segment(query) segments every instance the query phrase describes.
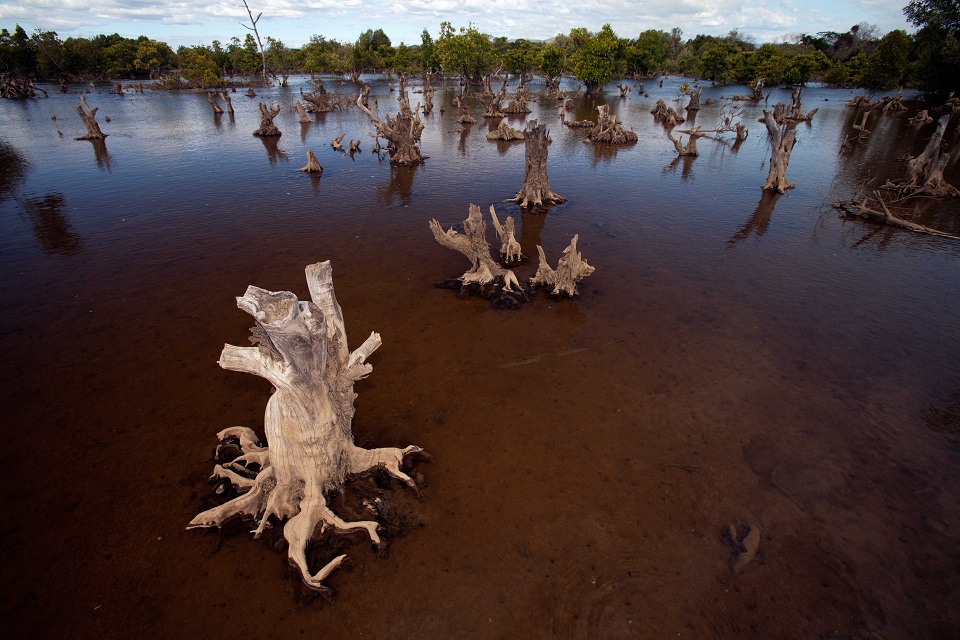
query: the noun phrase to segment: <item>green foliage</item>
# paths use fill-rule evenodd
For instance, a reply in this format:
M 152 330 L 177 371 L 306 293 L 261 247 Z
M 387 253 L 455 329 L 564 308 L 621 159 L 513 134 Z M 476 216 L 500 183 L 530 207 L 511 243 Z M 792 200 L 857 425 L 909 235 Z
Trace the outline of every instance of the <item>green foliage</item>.
M 902 30 L 894 30 L 883 37 L 872 54 L 868 58 L 858 83 L 863 87 L 874 90 L 883 90 L 895 88 L 902 85 L 909 63 L 909 56 L 912 43 L 908 34 Z
M 549 44 L 541 49 L 537 66 L 543 74 L 550 78 L 554 78 L 560 76 L 564 70 L 566 53 L 562 48 L 553 44 Z
M 427 29 L 423 29 L 421 36 L 421 44 L 419 54 L 419 59 L 420 67 L 426 72 L 436 72 L 441 68 L 441 64 L 437 54 L 433 39 Z
M 628 68 L 631 71 L 648 75 L 655 73 L 663 68 L 671 49 L 672 42 L 671 35 L 661 30 L 646 30 L 640 34 L 636 40 L 629 45 L 626 52 Z
M 146 71 L 151 78 L 159 78 L 164 70 L 171 68 L 175 61 L 175 54 L 166 43 L 148 39 L 144 39 L 138 42 L 133 64 L 136 69 Z
M 410 49 L 403 42 L 396 48 L 392 62 L 392 66 L 395 71 L 402 73 L 413 73 L 416 69 Z
M 913 0 L 902 10 L 909 22 L 919 28 L 931 28 L 941 30 L 956 36 L 960 34 L 960 3 L 956 0 Z
M 387 68 L 392 64 L 394 53 L 389 37 L 380 29 L 375 30 L 369 29 L 360 35 L 353 47 L 353 64 L 354 71 L 361 72 Z
M 569 58 L 570 70 L 580 81 L 587 85 L 587 93 L 597 93 L 605 83 L 616 75 L 621 74 L 625 71 L 625 42 L 616 36 L 609 24 L 605 24 L 597 34 L 591 34 L 584 29 L 573 29 L 569 36 L 575 47 Z
M 189 48 L 181 46 L 176 53 L 179 60 L 179 71 L 182 78 L 192 84 L 203 88 L 221 85 L 223 83 L 220 70 L 213 59 L 211 52 L 207 48 L 199 46 Z
M 273 77 L 289 75 L 292 67 L 292 52 L 285 45 L 282 41 L 268 36 L 267 39 L 268 44 L 266 52 L 266 56 L 268 71 Z
M 914 61 L 911 67 L 912 75 L 924 89 L 943 92 L 960 90 L 960 3 L 956 0 L 913 0 L 903 9 L 908 21 L 920 29 L 914 37 Z
M 461 27 L 456 32 L 449 22 L 442 22 L 440 29 L 440 35 L 435 44 L 436 51 L 441 67 L 445 72 L 458 74 L 477 84 L 483 76 L 492 72 L 495 60 L 495 56 L 490 36 L 480 32 L 472 25 L 466 28 Z

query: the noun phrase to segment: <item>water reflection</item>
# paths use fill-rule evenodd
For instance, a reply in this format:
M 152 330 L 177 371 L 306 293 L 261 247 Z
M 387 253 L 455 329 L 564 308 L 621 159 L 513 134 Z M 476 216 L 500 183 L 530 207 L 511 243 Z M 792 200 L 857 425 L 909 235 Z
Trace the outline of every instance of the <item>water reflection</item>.
M 16 149 L 5 142 L 0 141 L 0 201 L 12 196 L 26 175 L 26 162 Z
M 601 161 L 605 164 L 609 164 L 617 155 L 619 149 L 619 145 L 603 143 L 592 143 L 593 154 L 591 166 L 596 168 Z
M 279 147 L 279 136 L 259 136 L 259 139 L 263 145 L 267 153 L 268 160 L 271 165 L 277 164 L 278 160 L 288 161 L 288 153 Z
M 65 207 L 65 197 L 59 193 L 53 193 L 41 198 L 27 198 L 20 201 L 21 206 L 26 213 L 33 231 L 42 251 L 47 254 L 74 255 L 82 251 L 81 239 L 71 228 L 70 222 L 63 211 Z
M 665 166 L 661 172 L 661 178 L 675 173 L 678 166 L 682 164 L 681 177 L 681 182 L 686 183 L 693 177 L 693 164 L 697 156 L 678 156 Z
M 466 157 L 467 155 L 467 151 L 466 142 L 472 130 L 473 124 L 464 124 L 460 131 L 458 143 L 458 150 L 461 156 Z
M 521 209 L 520 224 L 520 236 L 519 241 L 521 245 L 521 253 L 535 260 L 538 254 L 536 246 L 542 244 L 541 237 L 547 217 L 546 213 L 533 212 L 525 209 Z
M 300 134 L 301 142 L 305 144 L 307 138 L 307 134 L 310 128 L 310 122 L 305 122 L 300 124 Z
M 94 139 L 87 140 L 92 146 L 94 150 L 96 164 L 101 169 L 110 172 L 111 168 L 111 156 L 108 151 L 104 140 Z
M 378 201 L 384 204 L 386 208 L 392 208 L 394 196 L 398 196 L 403 207 L 408 207 L 411 201 L 413 180 L 419 168 L 418 164 L 406 167 L 390 165 L 390 179 L 385 185 L 378 188 L 377 195 Z
M 756 235 L 758 239 L 766 233 L 770 220 L 773 211 L 777 202 L 782 194 L 776 192 L 764 190 L 758 204 L 747 223 L 738 230 L 730 239 L 727 243 L 728 247 L 732 248 L 739 242 L 746 239 L 752 235 Z

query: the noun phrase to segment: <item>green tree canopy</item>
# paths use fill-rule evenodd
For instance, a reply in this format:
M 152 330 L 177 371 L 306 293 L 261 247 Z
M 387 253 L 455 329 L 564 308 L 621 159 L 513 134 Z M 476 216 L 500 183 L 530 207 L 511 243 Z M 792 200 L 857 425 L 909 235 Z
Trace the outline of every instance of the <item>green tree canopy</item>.
M 616 75 L 625 72 L 625 42 L 618 38 L 609 24 L 605 24 L 597 34 L 591 34 L 585 29 L 572 29 L 570 35 L 574 49 L 569 58 L 570 71 L 587 86 L 587 93 L 599 93 L 604 84 Z

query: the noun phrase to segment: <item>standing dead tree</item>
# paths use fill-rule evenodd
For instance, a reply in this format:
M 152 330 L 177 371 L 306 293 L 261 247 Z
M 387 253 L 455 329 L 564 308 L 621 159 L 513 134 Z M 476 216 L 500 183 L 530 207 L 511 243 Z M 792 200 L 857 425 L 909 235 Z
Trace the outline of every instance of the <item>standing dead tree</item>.
M 793 148 L 796 141 L 794 128 L 790 125 L 785 125 L 778 124 L 772 113 L 767 110 L 763 110 L 765 124 L 769 134 L 771 145 L 771 156 L 767 181 L 763 184 L 762 189 L 782 193 L 789 189 L 795 187 L 795 183 L 786 181 L 785 175 Z
M 353 384 L 370 374 L 372 366 L 365 361 L 381 344 L 380 336 L 374 331 L 358 349 L 349 351 L 342 312 L 334 293 L 330 261 L 307 266 L 306 275 L 311 301 L 300 301 L 289 291 L 272 292 L 251 285 L 237 301 L 238 307 L 256 318 L 251 347 L 225 346 L 218 362 L 223 369 L 254 374 L 268 380 L 276 389 L 267 402 L 264 420 L 266 446 L 259 446 L 255 432 L 245 427 L 231 427 L 217 434 L 242 453 L 229 464 L 215 466 L 214 476 L 227 479 L 246 493 L 196 516 L 187 528 L 220 526 L 234 516 L 251 516 L 258 525 L 253 534 L 258 538 L 269 524 L 270 516 L 287 520 L 282 532 L 288 543 L 288 558 L 300 571 L 306 586 L 325 591 L 324 580 L 343 562 L 345 555 L 336 556 L 316 573 L 311 572 L 305 552 L 316 530 L 347 534 L 363 530 L 374 545 L 383 546 L 376 521 L 346 522 L 332 512 L 326 497 L 344 490 L 349 477 L 383 472 L 416 490 L 416 483 L 400 469 L 408 456 L 422 451 L 419 447 L 366 449 L 355 446 L 351 423 L 355 412 Z
M 219 115 L 224 112 L 223 108 L 218 104 L 217 99 L 217 93 L 208 91 L 206 94 L 207 99 L 210 104 L 214 114 Z
M 422 164 L 426 157 L 420 154 L 419 143 L 424 127 L 417 110 L 411 109 L 406 92 L 402 92 L 398 94 L 399 112 L 392 118 L 388 116 L 382 121 L 377 117 L 376 112 L 363 104 L 362 97 L 358 98 L 357 103 L 361 110 L 369 117 L 376 128 L 376 136 L 386 139 L 391 164 L 404 166 Z
M 242 0 L 247 11 L 251 21 L 251 27 L 241 23 L 239 24 L 245 28 L 254 32 L 261 55 L 262 67 L 262 79 L 265 84 L 267 81 L 267 67 L 265 57 L 265 52 L 257 27 L 257 23 L 262 16 L 262 12 L 255 18 L 253 17 L 252 12 L 246 0 Z
M 232 101 L 229 94 L 225 91 L 221 91 L 217 94 L 224 100 L 225 106 L 225 111 L 230 114 L 234 114 L 234 110 L 232 106 Z
M 461 124 L 475 124 L 476 120 L 470 113 L 466 106 L 466 90 L 467 86 L 465 82 L 461 82 L 458 96 L 454 100 L 454 104 L 458 109 L 458 116 L 457 121 Z
M 433 105 L 434 89 L 431 84 L 431 73 L 427 72 L 425 76 L 425 85 L 423 91 L 424 99 L 423 114 L 428 115 L 433 112 Z
M 552 269 L 549 265 L 542 247 L 538 245 L 539 262 L 538 269 L 534 277 L 529 280 L 531 285 L 552 288 L 551 294 L 559 296 L 564 295 L 572 297 L 578 294 L 577 283 L 594 272 L 596 268 L 589 265 L 577 249 L 578 235 L 574 235 L 570 243 L 563 253 L 556 270 Z
M 503 109 L 503 103 L 507 96 L 506 87 L 506 81 L 504 81 L 498 94 L 488 93 L 479 94 L 485 108 L 483 115 L 484 118 L 501 118 L 505 116 Z
M 273 119 L 280 113 L 281 109 L 280 104 L 273 108 L 268 108 L 263 102 L 259 103 L 260 122 L 260 126 L 257 130 L 253 132 L 253 135 L 262 137 L 281 136 L 281 132 L 274 123 Z
M 704 135 L 698 127 L 680 132 L 690 134 L 686 145 L 683 145 L 683 136 L 681 135 L 679 139 L 675 138 L 670 130 L 667 131 L 667 136 L 674 145 L 679 157 L 697 157 L 699 154 L 697 147 L 696 141 Z
M 656 120 L 663 122 L 667 126 L 674 126 L 685 121 L 685 118 L 675 111 L 672 107 L 668 107 L 661 97 L 657 102 L 654 108 L 651 112 Z
M 485 236 L 485 226 L 479 206 L 470 203 L 468 217 L 463 221 L 464 233 L 462 234 L 451 228 L 444 232 L 440 224 L 436 219 L 432 219 L 429 224 L 431 230 L 438 243 L 447 248 L 460 252 L 470 260 L 472 267 L 459 278 L 464 285 L 484 285 L 499 281 L 504 282 L 504 291 L 514 291 L 513 287 L 521 289 L 514 273 L 504 268 L 492 258 L 489 245 Z
M 533 207 L 542 207 L 565 202 L 566 198 L 552 192 L 550 188 L 546 166 L 548 154 L 548 132 L 545 124 L 537 124 L 537 120 L 530 120 L 525 130 L 525 170 L 523 186 L 510 201 L 519 203 L 522 208 Z
M 74 138 L 77 140 L 103 140 L 109 134 L 104 134 L 100 129 L 99 125 L 95 119 L 98 107 L 91 108 L 86 102 L 84 96 L 80 95 L 80 105 L 75 105 L 75 109 L 86 128 L 86 134 Z
M 626 98 L 628 93 L 631 91 L 631 87 L 628 85 L 624 85 L 621 83 L 616 85 L 619 90 L 619 98 Z M 638 92 L 642 95 L 643 91 Z
M 522 115 L 532 112 L 528 105 L 527 91 L 525 87 L 523 74 L 521 73 L 517 90 L 513 99 L 503 111 L 504 113 L 518 115 Z
M 521 247 L 515 236 L 515 222 L 513 216 L 507 216 L 503 225 L 501 225 L 494 209 L 493 205 L 490 205 L 490 212 L 495 230 L 501 242 L 500 253 L 500 263 L 506 266 L 515 265 L 519 264 L 522 260 Z
M 866 140 L 870 132 L 867 128 L 867 121 L 871 111 L 868 109 L 863 112 L 860 123 L 855 123 L 851 126 L 858 133 L 852 137 L 849 134 L 845 136 L 841 146 L 841 152 L 848 151 L 857 145 L 863 144 Z
M 889 181 L 883 185 L 883 189 L 895 189 L 905 196 L 924 195 L 938 197 L 955 197 L 960 196 L 958 189 L 944 180 L 943 172 L 947 165 L 960 151 L 960 147 L 952 153 L 942 153 L 942 140 L 951 117 L 949 113 L 939 118 L 934 132 L 922 153 L 918 156 L 907 161 L 907 175 L 904 179 L 897 181 Z
M 597 107 L 598 111 L 598 120 L 596 124 L 587 135 L 585 141 L 592 142 L 608 143 L 619 145 L 636 143 L 638 140 L 638 135 L 633 131 L 624 129 L 616 115 L 610 112 L 609 105 L 602 104 Z
M 298 113 L 298 121 L 302 124 L 308 124 L 314 121 L 310 117 L 304 104 L 298 100 L 295 104 L 296 109 Z
M 308 160 L 307 165 L 298 170 L 306 173 L 319 175 L 323 173 L 323 169 L 312 150 L 308 149 L 306 153 Z
M 696 111 L 701 109 L 700 100 L 702 92 L 702 88 L 697 87 L 694 89 L 689 91 L 688 93 L 690 100 L 686 108 L 687 111 Z
M 805 114 L 803 113 L 801 100 L 803 89 L 799 87 L 792 93 L 790 106 L 788 107 L 782 102 L 776 104 L 772 114 L 776 122 L 781 125 L 786 122 L 809 122 L 819 109 L 818 107 Z M 763 117 L 759 121 L 764 122 Z

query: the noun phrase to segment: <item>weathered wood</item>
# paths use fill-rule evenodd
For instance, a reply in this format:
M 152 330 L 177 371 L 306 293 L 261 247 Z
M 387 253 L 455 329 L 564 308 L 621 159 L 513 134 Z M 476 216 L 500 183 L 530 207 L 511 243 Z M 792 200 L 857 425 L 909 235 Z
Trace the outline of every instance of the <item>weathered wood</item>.
M 608 105 L 602 104 L 597 107 L 598 111 L 598 120 L 596 124 L 587 135 L 586 141 L 615 144 L 619 145 L 636 143 L 638 140 L 638 136 L 635 132 L 623 128 L 622 124 L 619 120 L 616 115 L 611 113 Z
M 273 122 L 273 119 L 280 113 L 281 109 L 280 104 L 273 108 L 268 108 L 263 102 L 259 103 L 260 122 L 260 126 L 257 130 L 253 132 L 253 135 L 262 137 L 281 136 L 282 133 Z
M 769 134 L 772 148 L 767 181 L 763 184 L 762 189 L 783 193 L 788 189 L 795 187 L 795 183 L 786 181 L 785 175 L 793 148 L 796 142 L 794 129 L 787 125 L 778 124 L 772 113 L 767 110 L 763 110 L 765 124 Z
M 915 125 L 919 125 L 928 124 L 933 122 L 933 118 L 929 114 L 927 109 L 923 109 L 910 119 L 910 122 Z
M 307 165 L 300 169 L 299 171 L 312 174 L 322 174 L 323 169 L 312 150 L 308 149 L 306 153 L 308 160 Z
M 519 84 L 515 95 L 511 102 L 502 111 L 507 114 L 522 115 L 532 112 L 528 105 L 527 92 L 523 80 L 523 75 L 521 74 Z
M 667 126 L 674 126 L 685 121 L 685 118 L 672 108 L 667 106 L 664 100 L 661 97 L 657 102 L 654 108 L 651 112 L 656 120 L 661 121 Z
M 960 147 L 952 154 L 942 152 L 941 146 L 944 135 L 952 114 L 948 113 L 939 118 L 934 132 L 922 153 L 918 156 L 907 161 L 907 175 L 904 179 L 897 181 L 889 181 L 882 187 L 886 189 L 895 189 L 906 195 L 925 195 L 937 197 L 955 197 L 960 196 L 960 190 L 946 182 L 943 175 L 944 170 L 955 154 L 960 153 Z
M 696 111 L 701 109 L 700 100 L 702 92 L 702 88 L 698 87 L 694 89 L 689 91 L 688 94 L 690 99 L 688 104 L 686 107 L 687 111 Z
M 387 147 L 390 157 L 390 163 L 395 165 L 406 166 L 424 163 L 425 157 L 421 153 L 419 147 L 420 140 L 424 125 L 416 110 L 411 109 L 406 92 L 401 92 L 398 96 L 399 110 L 395 117 L 385 116 L 384 121 L 378 118 L 375 111 L 363 104 L 362 97 L 358 98 L 357 103 L 361 110 L 369 117 L 376 128 L 376 135 L 387 140 Z
M 502 264 L 509 265 L 518 264 L 522 259 L 521 247 L 515 236 L 515 222 L 513 216 L 507 216 L 503 225 L 501 225 L 493 206 L 494 205 L 490 205 L 490 212 L 495 230 L 501 242 L 500 253 L 500 260 Z
M 348 153 L 352 154 L 356 152 L 360 151 L 360 147 L 361 139 L 351 140 L 349 144 Z
M 689 137 L 686 145 L 683 145 L 683 139 L 682 134 L 679 139 L 675 138 L 670 130 L 667 131 L 667 135 L 671 142 L 674 144 L 678 157 L 687 156 L 695 157 L 699 155 L 696 142 L 700 138 L 704 135 L 699 128 L 695 128 L 688 131 Z
M 108 134 L 102 133 L 98 124 L 95 119 L 98 107 L 91 108 L 86 102 L 84 96 L 80 95 L 80 105 L 75 105 L 75 109 L 86 128 L 86 134 L 74 138 L 77 140 L 103 140 Z
M 234 110 L 232 106 L 232 101 L 230 96 L 228 92 L 224 90 L 219 92 L 219 96 L 223 99 L 226 106 L 225 111 L 230 114 L 234 114 Z
M 485 236 L 485 226 L 479 206 L 470 203 L 468 217 L 463 221 L 464 235 L 451 228 L 444 232 L 440 224 L 436 219 L 432 219 L 429 224 L 431 230 L 438 243 L 447 248 L 460 252 L 470 260 L 472 267 L 459 278 L 465 284 L 485 285 L 497 281 L 503 281 L 505 291 L 514 291 L 513 287 L 521 289 L 514 273 L 504 268 L 492 258 L 489 245 Z
M 505 117 L 505 113 L 503 109 L 503 102 L 506 98 L 506 81 L 503 81 L 500 91 L 496 94 L 490 93 L 484 93 L 480 94 L 480 98 L 483 103 L 485 108 L 483 114 L 483 118 L 500 118 Z
M 300 301 L 289 291 L 272 292 L 252 286 L 236 301 L 239 308 L 254 316 L 253 347 L 224 346 L 219 363 L 224 369 L 249 373 L 265 378 L 276 389 L 268 400 L 264 418 L 266 446 L 259 446 L 255 432 L 245 427 L 235 427 L 219 432 L 220 441 L 232 439 L 242 454 L 230 463 L 216 466 L 213 477 L 226 478 L 245 494 L 195 516 L 187 528 L 222 526 L 230 518 L 249 515 L 257 524 L 253 534 L 259 538 L 272 517 L 287 521 L 283 528 L 290 562 L 299 569 L 306 585 L 319 591 L 327 588 L 323 581 L 343 562 L 345 555 L 335 557 L 314 574 L 308 565 L 305 550 L 318 529 L 342 534 L 363 530 L 374 545 L 383 546 L 376 521 L 346 522 L 334 514 L 327 505 L 327 497 L 344 489 L 347 478 L 381 471 L 415 489 L 414 480 L 400 469 L 407 456 L 421 451 L 419 447 L 364 449 L 355 446 L 352 431 L 354 408 L 354 383 L 370 374 L 372 366 L 365 361 L 381 344 L 380 334 L 374 333 L 356 350 L 349 351 L 342 312 L 333 291 L 330 261 L 307 266 L 306 275 L 312 302 Z
M 631 89 L 630 85 L 624 85 L 621 83 L 616 85 L 619 90 L 619 96 L 622 98 L 626 98 Z M 642 95 L 643 91 L 638 92 Z
M 308 124 L 314 121 L 309 116 L 306 107 L 299 100 L 295 102 L 295 107 L 298 113 L 298 121 L 302 124 Z
M 524 133 L 509 126 L 505 121 L 501 121 L 495 131 L 488 132 L 486 136 L 489 141 L 507 141 L 524 140 Z
M 206 93 L 206 97 L 211 106 L 214 114 L 219 115 L 224 112 L 223 108 L 218 104 L 216 95 L 214 92 L 208 91 Z
M 849 200 L 835 202 L 834 206 L 848 215 L 871 219 L 889 225 L 919 233 L 960 240 L 960 237 L 949 234 L 906 220 L 891 213 L 879 191 L 874 196 L 875 205 L 871 205 L 868 197 L 864 195 L 860 202 Z
M 530 120 L 525 130 L 525 172 L 523 186 L 510 201 L 519 203 L 521 207 L 541 207 L 565 202 L 566 198 L 552 192 L 550 188 L 546 166 L 548 154 L 548 132 L 545 124 L 537 124 L 537 120 Z
M 336 151 L 343 151 L 342 144 L 341 146 L 342 141 L 346 134 L 345 133 L 333 139 L 331 143 L 331 147 Z
M 569 245 L 564 251 L 556 270 L 552 269 L 549 265 L 542 247 L 538 245 L 539 262 L 538 269 L 534 277 L 529 280 L 531 285 L 552 288 L 552 295 L 566 295 L 572 297 L 578 294 L 577 283 L 594 272 L 595 268 L 589 265 L 577 249 L 578 235 L 574 235 Z

